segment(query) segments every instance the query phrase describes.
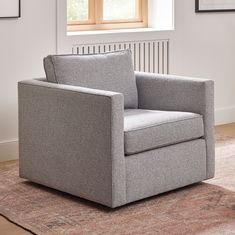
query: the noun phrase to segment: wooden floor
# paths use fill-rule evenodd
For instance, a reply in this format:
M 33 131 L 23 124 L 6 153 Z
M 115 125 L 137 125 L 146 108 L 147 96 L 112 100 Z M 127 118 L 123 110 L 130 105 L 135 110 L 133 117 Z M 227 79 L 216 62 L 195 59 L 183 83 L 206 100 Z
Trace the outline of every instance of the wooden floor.
M 3 235 L 28 235 L 32 233 L 28 232 L 25 230 L 10 222 L 4 218 L 5 217 L 0 216 L 0 234 Z M 218 126 L 216 128 L 216 133 L 221 134 L 232 136 L 234 136 L 235 138 L 235 123 L 230 124 Z M 0 163 L 0 164 L 4 164 L 5 163 Z
M 23 229 L 22 229 L 16 225 L 8 221 L 4 218 L 0 216 L 0 234 L 3 235 L 25 235 L 32 234 L 28 232 Z
M 218 126 L 216 128 L 216 133 L 221 134 L 227 135 L 232 137 L 235 136 L 235 123 L 230 124 Z

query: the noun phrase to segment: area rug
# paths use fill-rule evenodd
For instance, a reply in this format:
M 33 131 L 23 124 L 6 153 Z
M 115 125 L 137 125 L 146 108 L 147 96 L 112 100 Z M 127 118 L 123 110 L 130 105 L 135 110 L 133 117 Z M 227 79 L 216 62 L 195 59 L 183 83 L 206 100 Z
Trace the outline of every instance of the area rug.
M 30 231 L 34 234 L 45 235 L 61 234 L 68 235 L 137 235 L 153 235 L 157 234 L 162 235 L 192 235 L 196 234 L 201 235 L 230 235 L 235 234 L 235 139 L 225 136 L 218 136 L 216 143 L 216 177 L 212 180 L 197 184 L 127 205 L 118 209 L 113 210 L 85 200 L 66 194 L 23 180 L 18 177 L 18 162 L 11 162 L 0 165 L 0 214 L 7 218 L 11 221 Z

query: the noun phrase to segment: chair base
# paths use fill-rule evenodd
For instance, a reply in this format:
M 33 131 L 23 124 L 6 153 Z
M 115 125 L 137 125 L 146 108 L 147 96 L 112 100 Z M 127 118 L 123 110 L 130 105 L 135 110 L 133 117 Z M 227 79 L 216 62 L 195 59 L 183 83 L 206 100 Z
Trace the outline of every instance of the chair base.
M 185 186 L 202 181 L 206 179 L 206 146 L 204 138 L 192 141 L 186 142 L 154 150 L 130 156 L 126 157 L 126 171 L 127 203 L 142 199 Z
M 149 151 L 125 157 L 126 167 L 126 202 L 119 206 L 152 196 L 188 185 L 202 181 L 206 179 L 206 146 L 204 138 L 192 141 L 186 142 Z M 32 174 L 33 170 L 28 171 L 29 167 L 24 167 L 24 164 L 20 164 L 20 176 L 34 182 L 83 198 L 111 207 L 116 207 L 105 204 L 105 202 L 93 197 L 89 197 L 83 193 L 81 189 L 77 188 L 71 188 L 71 185 L 76 185 L 76 182 L 66 182 L 52 175 L 48 181 L 46 177 L 36 174 Z M 62 172 L 59 176 L 63 178 Z

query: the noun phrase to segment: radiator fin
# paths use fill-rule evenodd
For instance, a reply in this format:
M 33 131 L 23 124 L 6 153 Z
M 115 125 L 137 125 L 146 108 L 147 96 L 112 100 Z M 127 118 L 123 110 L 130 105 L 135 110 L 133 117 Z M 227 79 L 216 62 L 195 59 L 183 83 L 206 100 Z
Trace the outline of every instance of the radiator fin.
M 72 46 L 72 53 L 81 55 L 88 54 L 95 54 L 126 49 L 130 49 L 132 53 L 133 64 L 135 71 L 139 71 L 148 72 L 154 73 L 169 74 L 169 42 L 168 38 L 163 40 L 141 41 L 117 42 L 110 43 L 90 44 L 82 44 L 84 45 L 79 44 Z

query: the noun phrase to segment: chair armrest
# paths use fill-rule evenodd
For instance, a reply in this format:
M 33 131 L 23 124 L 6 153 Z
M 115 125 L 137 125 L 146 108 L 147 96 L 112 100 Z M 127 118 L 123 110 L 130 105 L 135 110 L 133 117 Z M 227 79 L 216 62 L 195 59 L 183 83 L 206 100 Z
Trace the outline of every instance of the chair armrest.
M 214 105 L 214 83 L 212 80 L 186 77 L 170 75 L 164 75 L 139 72 L 135 72 L 137 84 L 139 108 L 147 109 L 160 110 L 180 111 L 191 112 L 197 113 L 202 115 L 204 120 L 205 137 L 207 146 L 207 178 L 212 178 L 214 175 Z
M 19 130 L 20 164 L 20 173 L 21 177 L 29 179 L 35 182 L 51 187 L 112 207 L 124 204 L 126 199 L 125 176 L 124 142 L 123 137 L 123 95 L 119 93 L 65 85 L 55 84 L 40 80 L 31 80 L 27 81 L 19 82 L 18 86 L 19 98 Z

